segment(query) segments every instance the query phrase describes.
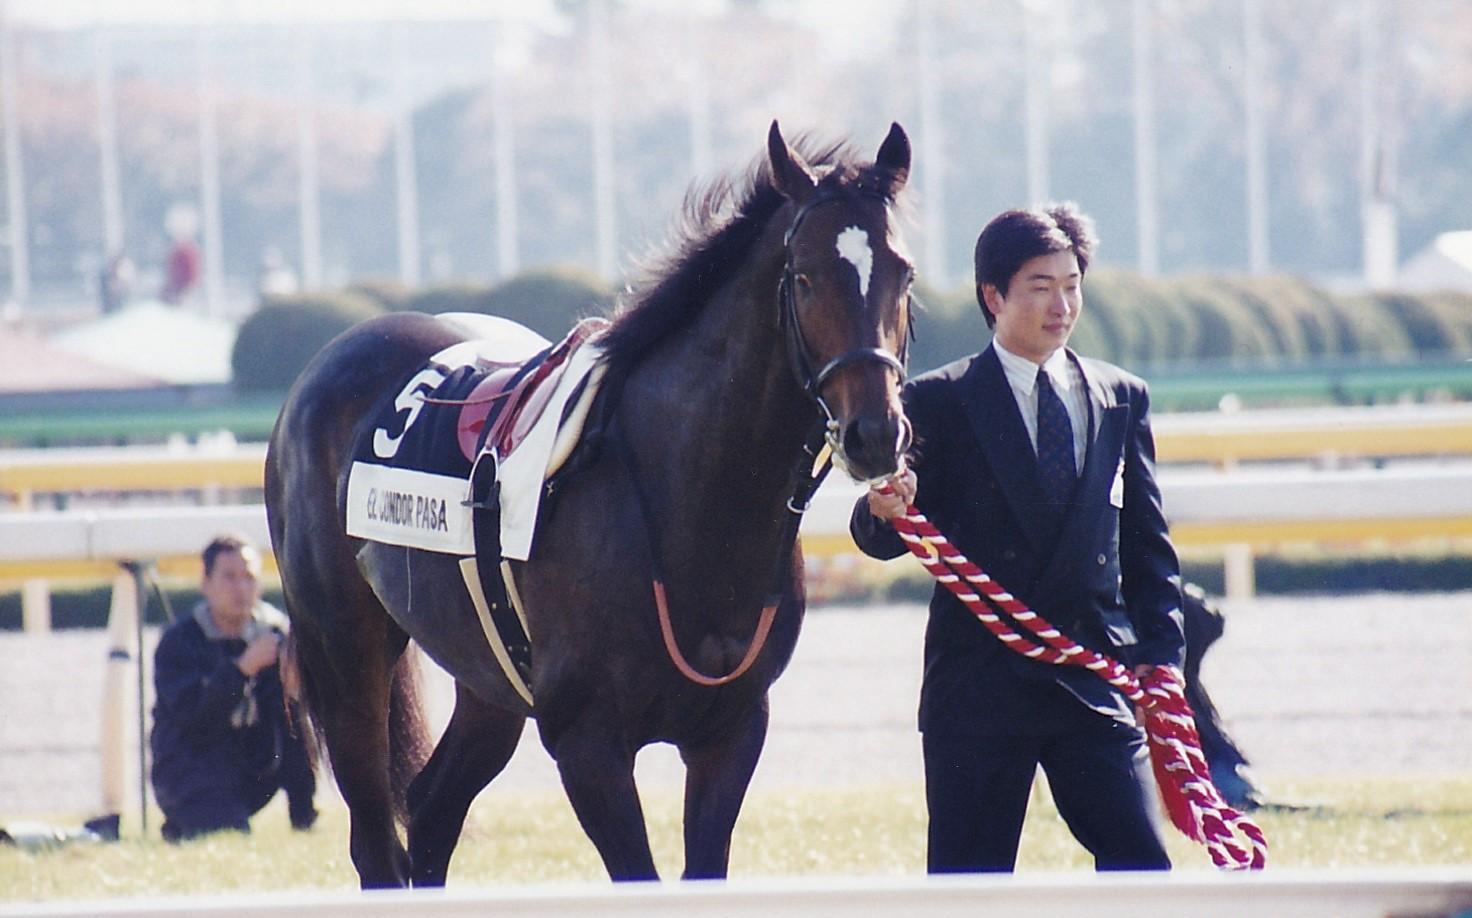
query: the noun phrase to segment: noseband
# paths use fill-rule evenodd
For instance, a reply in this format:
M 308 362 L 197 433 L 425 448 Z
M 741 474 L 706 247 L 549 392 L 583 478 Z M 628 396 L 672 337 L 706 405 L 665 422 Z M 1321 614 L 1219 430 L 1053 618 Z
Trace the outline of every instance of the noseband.
M 905 380 L 908 339 L 904 337 L 899 356 L 881 348 L 857 348 L 840 354 L 815 371 L 816 362 L 803 336 L 798 319 L 794 287 L 796 274 L 792 261 L 792 239 L 809 212 L 822 204 L 843 199 L 839 194 L 819 194 L 799 209 L 784 237 L 785 263 L 779 290 L 780 321 L 786 342 L 790 365 L 801 388 L 816 404 L 824 415 L 825 437 L 835 454 L 841 454 L 839 447 L 840 424 L 823 396 L 823 387 L 842 367 L 861 362 L 877 362 L 896 371 L 901 384 Z M 889 200 L 878 192 L 860 189 L 857 193 L 878 199 L 887 206 Z

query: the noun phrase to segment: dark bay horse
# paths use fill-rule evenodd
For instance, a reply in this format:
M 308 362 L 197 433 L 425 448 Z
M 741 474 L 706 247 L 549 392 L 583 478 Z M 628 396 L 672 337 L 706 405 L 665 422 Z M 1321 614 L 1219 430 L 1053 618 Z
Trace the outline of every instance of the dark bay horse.
M 351 815 L 351 857 L 365 887 L 442 884 L 472 799 L 504 768 L 532 715 L 581 824 L 615 880 L 657 877 L 633 773 L 635 752 L 652 742 L 675 744 L 687 768 L 684 815 L 685 878 L 724 877 L 733 827 L 765 740 L 768 689 L 791 658 L 804 610 L 801 552 L 795 541 L 794 482 L 811 476 L 813 431 L 825 432 L 839 465 L 858 480 L 893 474 L 910 437 L 899 399 L 913 272 L 899 239 L 891 208 L 908 175 L 911 148 L 903 130 L 894 124 L 872 163 L 858 162 L 840 146 L 802 156 L 772 124 L 766 156 L 745 176 L 692 199 L 676 249 L 630 297 L 601 339 L 607 374 L 592 412 L 609 419 L 605 443 L 543 503 L 530 558 L 511 565 L 533 643 L 529 707 L 496 664 L 451 555 L 350 538 L 343 527 L 351 447 L 384 402 L 432 355 L 467 336 L 454 320 L 402 312 L 364 322 L 326 347 L 296 382 L 273 432 L 266 464 L 266 503 L 293 631 L 291 664 Z M 449 724 L 427 762 L 405 665 L 410 638 L 455 678 L 457 699 Z M 407 819 L 407 847 L 400 841 L 396 818 Z M 659 574 L 665 619 L 655 598 Z

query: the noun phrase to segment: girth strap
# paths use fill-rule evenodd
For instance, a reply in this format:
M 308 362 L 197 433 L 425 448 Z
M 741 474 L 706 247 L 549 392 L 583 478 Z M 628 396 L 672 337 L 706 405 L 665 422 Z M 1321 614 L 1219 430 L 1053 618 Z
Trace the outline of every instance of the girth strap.
M 504 667 L 509 663 L 508 678 L 530 704 L 531 700 L 527 687 L 530 683 L 532 659 L 530 641 L 525 625 L 512 603 L 503 574 L 501 559 L 499 495 L 501 485 L 496 479 L 496 463 L 494 453 L 483 451 L 472 472 L 469 492 L 477 498 L 473 504 L 472 521 L 476 558 L 488 562 L 476 564 L 481 597 L 487 608 L 476 611 L 493 624 L 495 635 L 487 634 L 494 650 L 505 649 L 496 655 Z

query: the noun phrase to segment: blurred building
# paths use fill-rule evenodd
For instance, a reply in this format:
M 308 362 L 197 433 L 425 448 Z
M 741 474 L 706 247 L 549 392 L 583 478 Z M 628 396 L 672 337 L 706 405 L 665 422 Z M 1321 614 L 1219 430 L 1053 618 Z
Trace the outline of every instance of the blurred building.
M 1423 292 L 1441 290 L 1472 292 L 1472 230 L 1441 233 L 1427 246 L 1411 258 L 1401 267 L 1397 280 L 1397 288 L 1413 292 Z

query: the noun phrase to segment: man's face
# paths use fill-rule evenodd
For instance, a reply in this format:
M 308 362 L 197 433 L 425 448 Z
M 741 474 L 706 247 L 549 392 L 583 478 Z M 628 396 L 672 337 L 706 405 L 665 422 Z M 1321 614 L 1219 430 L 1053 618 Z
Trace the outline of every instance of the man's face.
M 216 556 L 212 569 L 201 581 L 201 591 L 217 624 L 225 631 L 236 631 L 248 621 L 259 598 L 259 558 L 253 550 L 248 549 L 244 552 L 225 551 Z
M 1040 364 L 1066 344 L 1082 309 L 1082 276 L 1074 252 L 1066 250 L 1035 257 L 1025 262 L 1011 280 L 1005 295 L 993 285 L 983 285 L 983 295 L 995 319 L 994 333 L 998 341 L 1011 352 Z

